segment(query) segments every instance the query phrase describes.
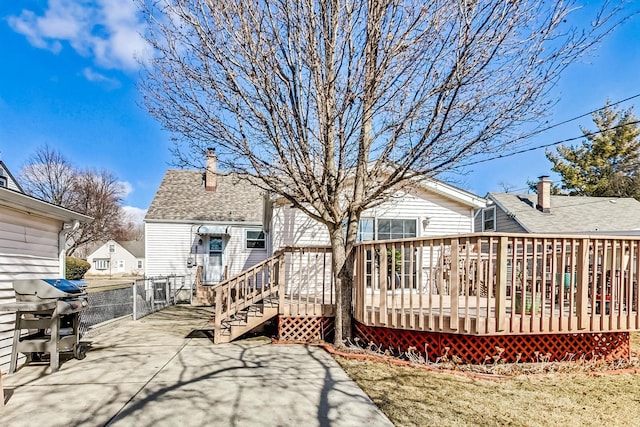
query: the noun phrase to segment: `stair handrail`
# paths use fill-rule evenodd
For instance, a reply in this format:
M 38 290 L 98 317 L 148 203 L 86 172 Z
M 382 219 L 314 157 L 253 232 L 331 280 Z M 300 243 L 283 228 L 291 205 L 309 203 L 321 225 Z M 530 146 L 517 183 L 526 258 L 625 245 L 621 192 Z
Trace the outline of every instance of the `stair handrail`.
M 278 250 L 274 255 L 222 282 L 211 287 L 214 297 L 215 314 L 214 318 L 215 330 L 215 334 L 214 341 L 219 341 L 219 337 L 221 333 L 222 322 L 245 308 L 262 300 L 268 296 L 277 293 L 281 285 L 280 280 L 279 270 L 284 260 L 284 252 Z M 252 286 L 248 286 L 249 279 L 258 277 L 259 274 L 262 278 L 259 290 L 255 281 Z M 264 280 L 265 267 L 267 278 L 266 283 Z M 240 288 L 239 286 L 244 280 L 244 286 Z M 235 289 L 235 294 L 231 291 Z

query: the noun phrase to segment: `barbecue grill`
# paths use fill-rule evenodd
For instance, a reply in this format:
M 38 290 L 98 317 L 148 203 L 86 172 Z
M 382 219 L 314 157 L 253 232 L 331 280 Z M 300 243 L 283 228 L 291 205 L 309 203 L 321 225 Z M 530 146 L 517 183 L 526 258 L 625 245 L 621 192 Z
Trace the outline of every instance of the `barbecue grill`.
M 59 352 L 72 352 L 77 359 L 84 359 L 84 350 L 79 341 L 79 315 L 81 311 L 87 308 L 86 291 L 70 281 L 63 279 L 28 279 L 14 281 L 13 286 L 15 293 L 16 302 L 0 306 L 0 311 L 15 311 L 16 318 L 10 369 L 10 373 L 16 370 L 18 353 L 26 353 L 28 361 L 37 360 L 44 353 L 49 353 L 51 371 L 55 372 L 59 366 Z M 22 330 L 29 330 L 28 335 L 22 335 Z

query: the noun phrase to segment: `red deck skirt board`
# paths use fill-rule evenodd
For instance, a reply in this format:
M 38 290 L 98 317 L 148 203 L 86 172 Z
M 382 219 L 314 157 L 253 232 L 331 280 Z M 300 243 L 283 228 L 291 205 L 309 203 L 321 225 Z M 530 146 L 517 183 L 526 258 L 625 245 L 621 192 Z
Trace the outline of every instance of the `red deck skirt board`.
M 288 341 L 293 342 L 315 342 L 322 341 L 333 342 L 334 330 L 334 317 L 300 317 L 278 316 L 278 340 L 282 342 Z
M 359 338 L 361 344 L 366 345 L 372 343 L 384 350 L 391 348 L 396 352 L 405 351 L 410 347 L 414 347 L 416 352 L 425 355 L 425 345 L 428 359 L 432 362 L 446 353 L 449 359 L 455 355 L 465 363 L 479 364 L 484 362 L 493 363 L 493 357 L 500 353 L 500 360 L 506 362 L 515 362 L 519 359 L 524 362 L 577 360 L 583 357 L 590 360 L 594 358 L 617 359 L 630 359 L 630 341 L 628 332 L 564 334 L 478 336 L 408 330 L 366 326 L 354 320 L 354 336 Z

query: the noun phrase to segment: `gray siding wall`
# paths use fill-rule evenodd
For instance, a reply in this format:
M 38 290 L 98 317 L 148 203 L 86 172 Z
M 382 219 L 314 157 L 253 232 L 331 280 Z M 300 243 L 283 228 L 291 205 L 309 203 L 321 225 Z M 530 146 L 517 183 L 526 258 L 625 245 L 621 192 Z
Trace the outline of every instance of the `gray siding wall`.
M 498 232 L 519 233 L 526 233 L 526 231 L 518 222 L 511 218 L 501 209 L 497 206 L 495 206 L 496 212 L 496 230 L 494 230 Z M 477 215 L 475 215 L 474 223 L 476 232 L 482 232 L 482 210 L 480 210 Z

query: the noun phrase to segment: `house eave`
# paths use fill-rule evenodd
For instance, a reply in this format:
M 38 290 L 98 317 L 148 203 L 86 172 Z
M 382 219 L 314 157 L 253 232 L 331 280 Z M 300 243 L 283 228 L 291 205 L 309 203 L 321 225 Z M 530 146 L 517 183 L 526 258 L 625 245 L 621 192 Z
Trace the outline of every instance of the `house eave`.
M 32 214 L 63 221 L 78 221 L 82 223 L 86 223 L 92 221 L 92 217 L 55 205 L 7 188 L 0 188 L 0 206 L 4 206 L 9 208 L 18 209 Z
M 218 221 L 206 220 L 184 219 L 167 219 L 145 218 L 143 223 L 155 223 L 153 224 L 162 223 L 182 224 L 195 225 L 218 225 L 241 226 L 261 226 L 263 225 L 261 221 Z

